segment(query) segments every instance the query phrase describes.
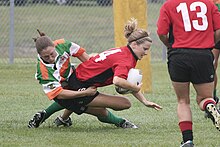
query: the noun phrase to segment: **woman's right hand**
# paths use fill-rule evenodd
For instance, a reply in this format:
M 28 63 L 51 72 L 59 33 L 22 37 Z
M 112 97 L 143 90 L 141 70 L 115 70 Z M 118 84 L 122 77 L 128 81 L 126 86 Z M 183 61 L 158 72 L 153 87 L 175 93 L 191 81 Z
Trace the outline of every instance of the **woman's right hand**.
M 88 87 L 85 91 L 87 96 L 92 96 L 96 94 L 97 90 L 98 89 L 94 86 L 90 86 L 92 87 Z

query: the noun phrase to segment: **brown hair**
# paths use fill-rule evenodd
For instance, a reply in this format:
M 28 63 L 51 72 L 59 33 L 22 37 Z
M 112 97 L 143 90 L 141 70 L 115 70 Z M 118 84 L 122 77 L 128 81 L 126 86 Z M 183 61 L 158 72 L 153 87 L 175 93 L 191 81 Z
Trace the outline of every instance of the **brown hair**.
M 39 31 L 39 29 L 37 29 L 38 33 L 39 33 L 40 37 L 33 38 L 34 42 L 35 42 L 35 46 L 36 48 L 38 53 L 40 54 L 42 50 L 43 50 L 50 46 L 54 46 L 54 44 L 50 37 L 46 36 L 45 33 Z
M 152 42 L 152 40 L 149 36 L 148 32 L 147 31 L 143 29 L 137 28 L 137 20 L 133 18 L 131 18 L 127 23 L 124 28 L 124 32 L 126 39 L 127 37 L 128 44 L 129 44 L 134 41 L 136 41 L 137 44 L 141 44 L 146 41 Z

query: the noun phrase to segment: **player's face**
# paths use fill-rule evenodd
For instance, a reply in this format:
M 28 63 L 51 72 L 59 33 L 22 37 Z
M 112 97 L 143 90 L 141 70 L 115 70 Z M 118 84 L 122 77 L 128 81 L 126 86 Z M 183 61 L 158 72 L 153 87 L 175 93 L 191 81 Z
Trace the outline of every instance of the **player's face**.
M 145 41 L 144 43 L 137 45 L 135 45 L 135 48 L 133 50 L 136 55 L 140 61 L 143 57 L 143 56 L 147 55 L 152 43 L 148 41 Z
M 54 47 L 50 46 L 45 49 L 41 51 L 40 56 L 44 61 L 50 63 L 48 64 L 53 64 L 55 61 L 55 57 L 56 59 L 57 54 Z

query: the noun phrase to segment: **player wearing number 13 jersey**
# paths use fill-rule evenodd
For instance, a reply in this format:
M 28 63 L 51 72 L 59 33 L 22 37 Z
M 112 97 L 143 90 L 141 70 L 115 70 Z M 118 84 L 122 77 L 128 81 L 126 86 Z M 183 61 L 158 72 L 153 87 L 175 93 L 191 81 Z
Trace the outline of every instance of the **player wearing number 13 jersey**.
M 179 123 L 179 127 L 181 131 L 183 139 L 181 146 L 186 146 L 190 147 L 193 146 L 192 116 L 190 106 L 190 83 L 192 83 L 196 93 L 196 100 L 201 110 L 206 111 L 210 114 L 210 117 L 217 129 L 220 130 L 220 114 L 216 108 L 215 100 L 213 100 L 214 80 L 214 71 L 213 60 L 214 58 L 211 49 L 214 47 L 215 41 L 220 40 L 220 14 L 214 3 L 208 0 L 168 0 L 161 6 L 160 13 L 157 24 L 157 33 L 160 39 L 168 49 L 168 69 L 174 90 L 176 94 L 178 103 L 177 107 L 177 111 Z M 168 36 L 173 36 L 172 45 Z M 172 31 L 172 34 L 168 33 Z
M 161 8 L 160 12 L 160 16 L 157 23 L 158 27 L 157 33 L 160 35 L 166 35 L 169 31 L 169 27 L 172 25 L 173 30 L 174 42 L 172 46 L 174 48 L 213 48 L 214 44 L 213 30 L 216 30 L 220 28 L 220 23 L 219 19 L 220 15 L 217 8 L 211 1 L 203 0 L 195 1 L 197 0 L 189 0 L 181 2 L 180 0 L 167 0 Z

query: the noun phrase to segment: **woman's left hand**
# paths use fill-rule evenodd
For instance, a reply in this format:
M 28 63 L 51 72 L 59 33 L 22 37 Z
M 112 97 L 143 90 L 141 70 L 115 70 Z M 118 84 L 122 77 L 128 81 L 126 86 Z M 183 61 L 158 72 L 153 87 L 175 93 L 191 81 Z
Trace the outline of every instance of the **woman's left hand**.
M 162 108 L 163 107 L 153 102 L 147 101 L 145 104 L 145 106 L 152 108 L 154 108 L 156 110 L 161 110 Z

